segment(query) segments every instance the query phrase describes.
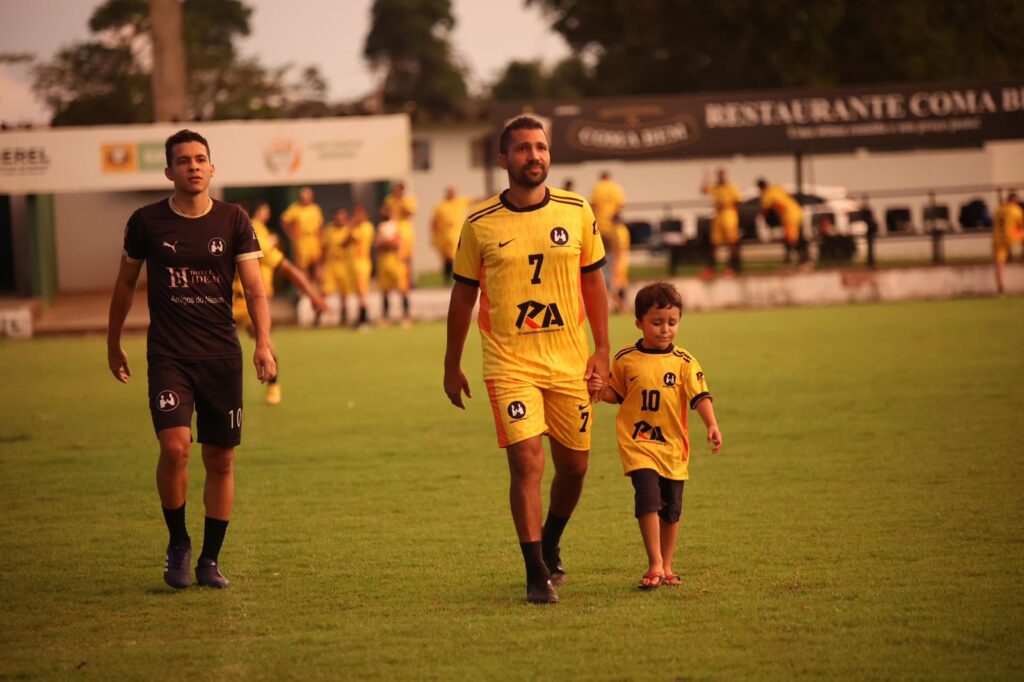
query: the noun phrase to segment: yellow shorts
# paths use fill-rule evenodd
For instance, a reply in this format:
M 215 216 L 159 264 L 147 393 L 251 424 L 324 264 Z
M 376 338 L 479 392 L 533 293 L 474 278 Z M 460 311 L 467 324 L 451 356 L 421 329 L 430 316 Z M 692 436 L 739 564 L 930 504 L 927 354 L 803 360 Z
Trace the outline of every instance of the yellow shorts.
M 585 382 L 581 379 L 560 382 L 544 387 L 511 378 L 485 380 L 494 416 L 499 447 L 504 448 L 532 437 L 545 434 L 572 450 L 588 451 L 590 446 L 593 412 Z
M 740 239 L 739 230 L 738 213 L 735 209 L 719 210 L 713 217 L 711 235 L 712 243 L 716 246 L 730 245 L 735 243 Z
M 1004 263 L 1008 262 L 1010 250 L 1010 245 L 1003 243 L 993 243 L 993 252 L 994 258 L 997 263 Z
M 295 250 L 295 263 L 301 269 L 306 270 L 312 265 L 320 262 L 322 255 L 322 246 L 319 240 L 315 238 L 301 238 L 294 244 Z
M 360 296 L 364 296 L 368 293 L 372 267 L 372 262 L 368 260 L 354 261 L 351 265 L 350 275 L 355 292 Z
M 323 282 L 322 293 L 326 295 L 338 293 L 346 295 L 353 291 L 350 272 L 346 263 L 338 261 L 332 261 L 324 264 L 322 271 L 322 278 Z
M 378 263 L 378 279 L 381 290 L 386 291 L 397 290 L 404 294 L 409 291 L 409 282 L 408 267 L 406 263 L 397 259 L 396 257 L 382 257 Z

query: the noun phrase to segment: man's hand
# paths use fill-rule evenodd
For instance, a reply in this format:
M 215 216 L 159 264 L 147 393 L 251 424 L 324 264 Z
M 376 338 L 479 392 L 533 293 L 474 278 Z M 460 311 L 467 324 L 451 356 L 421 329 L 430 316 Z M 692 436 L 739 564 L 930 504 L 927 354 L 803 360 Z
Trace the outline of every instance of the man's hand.
M 131 374 L 128 364 L 127 356 L 121 346 L 115 347 L 108 347 L 108 365 L 114 377 L 122 383 L 126 383 Z
M 712 454 L 717 454 L 721 448 L 723 443 L 723 439 L 717 424 L 714 424 L 708 427 L 707 438 L 708 442 L 711 446 Z
M 468 381 L 460 367 L 456 369 L 445 372 L 443 383 L 444 390 L 450 401 L 453 405 L 461 409 L 465 409 L 462 397 L 463 391 L 467 398 L 472 398 L 471 392 Z
M 265 383 L 273 379 L 277 376 L 277 367 L 273 352 L 269 345 L 264 346 L 257 346 L 253 359 L 254 364 L 256 368 L 257 376 L 260 383 Z
M 322 314 L 326 313 L 328 309 L 326 302 L 322 295 L 313 289 L 310 294 L 309 298 L 314 309 L 317 313 Z
M 608 354 L 599 350 L 589 358 L 583 379 L 588 383 L 588 391 L 592 403 L 599 402 L 605 378 L 609 376 L 609 367 Z M 590 381 L 595 374 L 601 378 L 602 384 L 596 391 L 591 388 Z

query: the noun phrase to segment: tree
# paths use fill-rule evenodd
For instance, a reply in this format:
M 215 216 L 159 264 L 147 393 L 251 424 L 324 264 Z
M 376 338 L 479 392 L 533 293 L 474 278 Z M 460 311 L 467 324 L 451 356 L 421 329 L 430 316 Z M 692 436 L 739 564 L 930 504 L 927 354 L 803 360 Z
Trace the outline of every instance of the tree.
M 491 87 L 491 97 L 497 100 L 555 98 L 570 99 L 587 95 L 593 91 L 591 77 L 582 60 L 573 55 L 562 60 L 549 70 L 544 68 L 540 61 L 511 61 Z
M 1024 4 L 1011 0 L 981 0 L 969 4 L 958 0 L 823 0 L 808 3 L 801 0 L 715 0 L 525 0 L 526 5 L 538 5 L 577 54 L 586 54 L 595 64 L 591 86 L 598 94 L 647 94 L 795 86 L 867 84 L 916 80 L 993 79 L 1019 75 L 1024 69 L 1024 43 L 1017 38 L 1024 32 Z
M 383 104 L 386 109 L 408 111 L 415 116 L 444 118 L 459 114 L 468 99 L 463 67 L 454 60 L 448 36 L 455 24 L 450 0 L 374 0 L 371 13 L 371 27 L 364 46 L 364 55 L 374 69 L 384 72 L 382 87 Z
M 52 61 L 36 66 L 33 86 L 54 111 L 52 125 L 85 125 L 105 123 L 136 123 L 153 121 L 151 21 L 148 0 L 107 0 L 94 11 L 88 27 L 98 38 L 63 49 Z M 323 106 L 324 83 L 315 68 L 311 81 L 308 68 L 297 85 L 288 81 L 289 66 L 267 70 L 256 59 L 239 57 L 234 41 L 248 34 L 251 11 L 241 0 L 184 0 L 182 7 L 184 39 L 188 69 L 188 104 L 185 115 L 190 119 L 273 118 L 290 114 L 293 108 Z M 317 103 L 295 98 L 306 96 L 320 97 Z M 320 87 L 308 88 L 305 84 L 319 80 Z

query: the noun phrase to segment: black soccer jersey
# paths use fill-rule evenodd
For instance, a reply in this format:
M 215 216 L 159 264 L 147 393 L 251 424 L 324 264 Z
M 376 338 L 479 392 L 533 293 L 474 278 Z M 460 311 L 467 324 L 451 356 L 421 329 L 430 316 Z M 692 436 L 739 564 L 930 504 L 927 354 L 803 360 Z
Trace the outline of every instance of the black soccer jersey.
M 241 349 L 232 315 L 232 285 L 237 261 L 262 257 L 260 246 L 249 219 L 236 207 L 214 200 L 211 210 L 203 216 L 191 218 L 176 213 L 167 199 L 139 208 L 130 218 L 125 231 L 124 254 L 130 262 L 147 262 L 149 321 L 147 357 L 162 357 L 211 359 L 240 356 Z

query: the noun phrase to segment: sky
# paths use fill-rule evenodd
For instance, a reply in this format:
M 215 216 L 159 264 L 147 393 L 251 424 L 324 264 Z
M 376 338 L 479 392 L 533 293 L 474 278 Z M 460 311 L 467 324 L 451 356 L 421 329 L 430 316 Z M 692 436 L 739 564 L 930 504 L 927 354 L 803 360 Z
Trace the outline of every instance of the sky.
M 362 58 L 362 49 L 369 26 L 371 0 L 243 0 L 254 10 L 251 20 L 251 35 L 238 44 L 244 55 L 257 55 L 266 67 L 291 63 L 298 67 L 317 65 L 328 82 L 328 101 L 351 100 L 366 94 L 373 87 L 374 77 Z M 525 7 L 523 0 L 451 0 L 457 24 L 451 36 L 456 56 L 469 68 L 469 86 L 474 90 L 494 79 L 508 61 L 539 59 L 550 65 L 570 53 L 561 37 L 549 30 L 547 22 L 537 7 Z M 49 59 L 62 47 L 89 39 L 88 19 L 101 0 L 0 0 L 0 53 L 32 52 L 39 60 Z M 0 64 L 0 121 L 46 123 L 48 114 L 31 92 L 29 68 L 20 65 Z

